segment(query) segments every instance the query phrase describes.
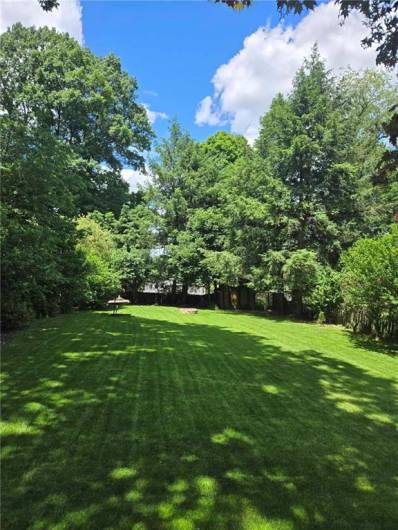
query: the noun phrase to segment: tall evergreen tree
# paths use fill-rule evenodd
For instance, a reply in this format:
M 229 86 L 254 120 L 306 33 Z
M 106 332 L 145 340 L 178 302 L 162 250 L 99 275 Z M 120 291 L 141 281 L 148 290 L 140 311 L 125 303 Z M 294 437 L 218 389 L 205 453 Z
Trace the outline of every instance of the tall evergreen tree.
M 178 250 L 179 245 L 185 246 L 186 241 L 182 234 L 186 231 L 189 209 L 195 200 L 190 183 L 192 175 L 199 167 L 199 155 L 197 146 L 187 132 L 183 131 L 177 121 L 173 121 L 170 125 L 168 138 L 162 140 L 156 148 L 156 156 L 151 160 L 150 167 L 153 181 L 153 185 L 149 191 L 150 203 L 159 215 L 159 224 L 157 228 L 160 246 L 164 252 L 167 265 L 165 272 L 169 279 L 173 279 L 173 291 L 175 295 L 177 282 L 181 277 L 181 272 L 177 256 L 183 254 L 183 249 Z
M 270 110 L 261 121 L 262 125 L 256 147 L 268 166 L 268 171 L 284 185 L 289 195 L 289 205 L 286 213 L 288 226 L 284 247 L 292 250 L 306 248 L 314 249 L 324 261 L 336 264 L 342 248 L 352 243 L 351 232 L 347 228 L 357 215 L 355 167 L 346 155 L 349 138 L 341 109 L 340 98 L 335 81 L 327 70 L 315 46 L 310 58 L 305 61 L 303 66 L 296 75 L 291 93 L 286 99 L 279 95 L 274 101 Z

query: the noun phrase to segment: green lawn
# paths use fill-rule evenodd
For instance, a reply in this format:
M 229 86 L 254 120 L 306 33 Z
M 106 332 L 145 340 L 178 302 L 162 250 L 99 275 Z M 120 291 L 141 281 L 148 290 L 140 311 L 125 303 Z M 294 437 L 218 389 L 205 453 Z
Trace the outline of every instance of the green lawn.
M 128 307 L 115 317 L 103 312 L 85 312 L 39 321 L 16 335 L 3 352 L 3 410 L 2 529 L 144 529 L 285 530 L 289 529 L 360 530 L 396 530 L 398 526 L 398 448 L 397 421 L 398 358 L 378 347 L 376 352 L 340 329 L 239 313 L 201 311 L 196 315 L 183 315 L 177 308 L 153 307 Z

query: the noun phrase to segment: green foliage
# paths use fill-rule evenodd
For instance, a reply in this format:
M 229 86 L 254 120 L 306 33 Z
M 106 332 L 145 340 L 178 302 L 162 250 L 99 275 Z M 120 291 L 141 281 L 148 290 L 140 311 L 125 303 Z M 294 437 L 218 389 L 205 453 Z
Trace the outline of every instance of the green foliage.
M 261 261 L 259 265 L 251 269 L 252 285 L 255 290 L 261 293 L 271 291 L 284 292 L 283 269 L 289 254 L 287 251 L 274 251 L 270 250 L 266 254 L 261 256 Z
M 150 278 L 152 270 L 149 251 L 141 248 L 131 248 L 129 251 L 125 246 L 116 250 L 113 255 L 112 264 L 114 268 L 118 273 L 124 293 L 131 301 L 135 301 L 138 289 Z
M 84 286 L 80 296 L 80 303 L 84 306 L 96 307 L 104 304 L 107 300 L 116 296 L 120 289 L 120 277 L 119 273 L 113 265 L 113 254 L 115 250 L 115 244 L 110 233 L 89 217 L 80 217 L 77 222 L 77 226 L 80 238 L 77 247 L 78 251 L 84 256 L 85 264 Z
M 198 166 L 197 156 L 195 143 L 188 133 L 181 128 L 177 121 L 173 121 L 170 125 L 169 130 L 169 137 L 160 141 L 156 148 L 156 157 L 152 159 L 150 165 L 156 189 L 162 192 L 168 199 L 172 198 L 174 192 L 178 189 L 183 193 L 186 189 L 186 182 L 190 172 L 195 170 Z
M 259 154 L 264 160 L 268 173 L 278 180 L 285 188 L 285 198 L 276 209 L 278 221 L 284 217 L 283 242 L 278 243 L 291 250 L 306 248 L 314 250 L 324 260 L 333 265 L 337 263 L 341 249 L 353 243 L 355 235 L 346 227 L 358 217 L 358 203 L 356 193 L 358 189 L 355 166 L 347 161 L 346 150 L 350 141 L 345 124 L 345 118 L 335 80 L 328 73 L 315 46 L 310 57 L 296 75 L 292 92 L 286 97 L 276 96 L 269 111 L 261 121 L 262 125 L 256 145 Z M 281 228 L 279 221 L 273 229 L 277 240 Z
M 377 71 L 367 70 L 361 73 L 350 71 L 343 75 L 339 82 L 338 88 L 341 95 L 341 101 L 346 117 L 345 122 L 352 141 L 347 144 L 346 158 L 351 157 L 355 162 L 358 184 L 358 198 L 359 210 L 355 225 L 348 226 L 348 231 L 354 231 L 354 239 L 358 239 L 362 235 L 373 236 L 384 231 L 391 223 L 398 204 L 398 182 L 397 165 L 392 163 L 395 154 L 393 145 L 386 150 L 385 141 L 381 142 L 381 138 L 385 139 L 386 135 L 385 127 L 393 114 L 393 106 L 396 99 L 396 84 L 387 74 Z
M 64 150 L 46 134 L 23 134 L 14 123 L 7 138 L 8 149 L 3 150 L 2 167 L 2 188 L 1 207 L 2 213 L 1 234 L 2 324 L 6 329 L 16 327 L 32 316 L 43 316 L 69 309 L 77 303 L 83 269 L 83 261 L 79 253 L 75 251 L 76 241 L 75 227 L 70 217 L 74 211 L 70 189 L 58 177 L 60 171 L 64 171 L 65 182 L 72 178 L 65 167 Z M 1 133 L 5 133 L 2 122 Z
M 96 232 L 100 228 L 105 235 L 101 238 L 108 246 L 109 238 L 111 242 L 107 251 L 99 255 L 107 256 L 107 260 L 112 270 L 117 271 L 117 275 L 120 280 L 120 284 L 125 296 L 132 301 L 136 300 L 138 290 L 145 282 L 154 276 L 154 265 L 151 256 L 151 252 L 157 245 L 156 230 L 157 214 L 142 201 L 134 206 L 124 205 L 117 220 L 111 213 L 103 214 L 96 212 L 89 214 L 89 219 L 96 222 Z
M 282 293 L 288 298 L 299 304 L 296 310 L 301 313 L 302 309 L 302 302 L 316 315 L 322 314 L 325 320 L 329 322 L 336 322 L 337 312 L 342 300 L 340 282 L 340 273 L 327 266 L 323 266 L 317 261 L 315 252 L 304 249 L 292 252 L 284 251 L 270 251 L 262 257 L 260 265 L 251 269 L 251 286 L 260 293 L 275 292 Z
M 394 225 L 389 233 L 372 239 L 362 239 L 356 242 L 343 258 L 342 263 L 342 287 L 344 306 L 347 311 L 352 312 L 353 325 L 358 328 L 364 328 L 369 327 L 377 336 L 390 335 L 398 333 L 398 226 Z
M 134 207 L 123 206 L 119 217 L 114 223 L 113 229 L 115 239 L 119 246 L 129 249 L 134 248 L 141 248 L 149 250 L 155 246 L 157 242 L 157 236 L 156 229 L 158 222 L 158 218 L 155 212 L 145 204 L 139 204 Z
M 115 244 L 111 234 L 107 229 L 100 226 L 91 215 L 79 217 L 77 221 L 77 227 L 79 234 L 79 239 L 78 248 L 83 249 L 90 249 L 90 251 L 101 257 L 105 261 L 109 262 L 115 248 Z
M 101 307 L 110 299 L 115 297 L 119 293 L 121 285 L 118 271 L 112 269 L 109 264 L 96 253 L 83 247 L 82 249 L 85 259 L 86 270 L 84 287 L 81 293 L 80 305 L 84 307 Z
M 73 219 L 80 213 L 96 209 L 118 213 L 128 197 L 128 187 L 119 174 L 123 164 L 138 168 L 143 166 L 142 151 L 149 148 L 152 134 L 144 107 L 136 103 L 137 82 L 121 70 L 120 61 L 112 55 L 102 58 L 97 57 L 68 36 L 46 28 L 25 28 L 19 23 L 0 36 L 0 132 L 2 140 L 1 172 L 2 176 L 2 306 L 3 326 L 14 327 L 31 315 L 42 316 L 70 309 L 81 301 L 88 270 L 90 275 L 90 292 L 83 299 L 92 303 L 104 298 L 116 285 L 103 261 L 100 250 L 83 252 L 82 244 L 77 244 L 77 234 Z
M 17 24 L 0 36 L 0 70 L 2 74 L 2 87 L 0 101 L 4 126 L 12 137 L 22 138 L 27 134 L 49 136 L 55 145 L 61 145 L 64 151 L 62 162 L 73 175 L 72 192 L 78 208 L 82 212 L 100 208 L 117 212 L 127 197 L 128 186 L 121 180 L 120 171 L 122 164 L 138 168 L 144 167 L 141 151 L 149 148 L 152 135 L 145 108 L 136 102 L 137 81 L 121 70 L 120 62 L 113 54 L 102 58 L 97 57 L 66 34 L 61 34 L 47 28 L 24 28 L 21 24 Z M 5 153 L 6 158 L 10 147 L 6 144 Z M 42 156 L 48 158 L 48 147 Z
M 198 145 L 175 122 L 171 125 L 169 137 L 161 142 L 151 166 L 154 182 L 146 201 L 156 213 L 156 240 L 164 253 L 156 259 L 156 272 L 164 280 L 174 280 L 185 285 L 193 283 L 237 285 L 247 279 L 258 292 L 276 291 L 292 297 L 299 314 L 304 310 L 304 304 L 315 314 L 324 313 L 327 320 L 334 320 L 340 301 L 338 275 L 335 271 L 342 251 L 350 247 L 362 234 L 382 231 L 389 219 L 387 214 L 376 223 L 377 212 L 387 209 L 387 194 L 391 205 L 394 199 L 393 187 L 385 188 L 383 198 L 372 180 L 384 151 L 380 138 L 394 92 L 390 79 L 383 73 L 366 72 L 359 74 L 349 72 L 339 79 L 331 77 L 315 46 L 311 56 L 297 73 L 292 92 L 286 96 L 277 96 L 263 120 L 254 151 L 243 138 L 223 132 L 217 133 Z
M 113 232 L 115 229 L 117 221 L 113 212 L 108 212 L 104 213 L 96 210 L 87 214 L 88 218 L 93 220 L 103 228 L 111 232 Z
M 317 317 L 318 322 L 336 322 L 339 308 L 340 308 L 342 301 L 342 295 L 339 272 L 328 267 L 319 266 L 317 274 L 317 284 L 306 299 L 306 303 L 314 312 Z
M 192 238 L 200 241 L 202 247 L 211 250 L 221 251 L 227 243 L 226 225 L 228 221 L 228 218 L 225 212 L 223 212 L 221 208 L 213 207 L 208 208 L 196 208 L 191 210 L 190 213 L 187 224 L 187 230 L 191 235 Z
M 216 167 L 219 171 L 236 162 L 238 159 L 246 157 L 250 153 L 250 148 L 247 141 L 243 136 L 237 135 L 233 135 L 224 131 L 220 131 L 213 135 L 208 137 L 200 146 L 206 159 L 209 159 Z
M 170 124 L 169 137 L 162 140 L 156 148 L 156 157 L 152 159 L 150 164 L 154 185 L 150 191 L 150 201 L 155 210 L 163 212 L 159 230 L 160 241 L 162 245 L 175 244 L 178 232 L 184 230 L 186 225 L 190 195 L 189 178 L 198 166 L 197 152 L 195 144 L 189 134 L 182 130 L 176 120 Z
M 4 142 L 2 164 L 3 190 L 3 280 L 7 287 L 3 296 L 6 322 L 13 322 L 30 314 L 45 315 L 78 305 L 99 305 L 122 289 L 126 297 L 134 300 L 145 281 L 167 282 L 187 293 L 189 285 L 206 285 L 209 290 L 223 284 L 234 286 L 249 282 L 263 297 L 271 291 L 279 294 L 281 310 L 288 306 L 300 313 L 319 315 L 329 321 L 334 319 L 341 299 L 337 269 L 340 255 L 362 236 L 383 234 L 395 213 L 398 200 L 396 169 L 386 162 L 383 126 L 393 140 L 396 130 L 386 127 L 393 114 L 396 88 L 386 74 L 367 71 L 360 74 L 349 71 L 337 79 L 329 73 L 316 47 L 297 73 L 290 94 L 276 96 L 264 117 L 253 149 L 243 137 L 221 131 L 198 143 L 174 120 L 170 125 L 169 135 L 158 143 L 150 167 L 151 183 L 133 195 L 119 175 L 122 165 L 143 169 L 143 150 L 147 149 L 152 135 L 144 108 L 136 102 L 137 82 L 122 71 L 117 57 L 98 58 L 68 37 L 45 28 L 37 30 L 17 25 L 1 36 L 0 64 L 2 71 L 0 130 Z M 285 305 L 282 295 L 293 302 Z
M 280 180 L 274 177 L 267 165 L 267 161 L 255 155 L 239 160 L 230 170 L 228 185 L 228 191 L 225 209 L 227 219 L 223 225 L 227 227 L 228 247 L 236 254 L 240 256 L 243 262 L 246 275 L 253 266 L 257 266 L 261 260 L 261 256 L 269 251 L 290 247 L 289 234 L 294 221 L 288 218 L 288 209 L 290 200 L 289 192 Z
M 206 274 L 208 284 L 214 282 L 219 285 L 225 284 L 231 286 L 237 286 L 242 276 L 242 263 L 239 257 L 227 251 L 206 251 L 202 263 L 205 269 L 204 273 Z
M 301 249 L 291 253 L 282 267 L 282 275 L 285 289 L 295 297 L 301 301 L 303 297 L 308 297 L 312 293 L 318 282 L 319 265 L 316 258 L 316 254 L 312 251 L 305 249 Z

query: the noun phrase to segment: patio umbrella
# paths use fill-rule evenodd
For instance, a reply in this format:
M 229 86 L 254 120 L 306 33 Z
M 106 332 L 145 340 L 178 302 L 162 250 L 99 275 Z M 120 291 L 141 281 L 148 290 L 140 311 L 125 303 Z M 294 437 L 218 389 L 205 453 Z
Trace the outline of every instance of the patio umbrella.
M 126 299 L 123 299 L 120 295 L 116 298 L 108 301 L 108 304 L 113 307 L 113 313 L 111 314 L 116 314 L 118 309 L 120 305 L 125 305 L 130 303 L 130 301 Z

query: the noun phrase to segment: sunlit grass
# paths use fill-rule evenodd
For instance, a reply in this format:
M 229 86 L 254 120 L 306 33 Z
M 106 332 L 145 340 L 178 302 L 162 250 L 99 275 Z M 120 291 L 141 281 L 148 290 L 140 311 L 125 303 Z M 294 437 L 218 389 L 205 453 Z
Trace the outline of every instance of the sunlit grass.
M 115 317 L 103 312 L 78 313 L 37 322 L 14 337 L 3 352 L 2 528 L 12 529 L 39 529 L 230 530 L 396 530 L 398 526 L 398 412 L 397 408 L 398 358 L 378 344 L 364 343 L 342 329 L 239 313 L 202 311 L 195 315 L 182 313 L 176 308 L 154 307 L 128 307 Z

